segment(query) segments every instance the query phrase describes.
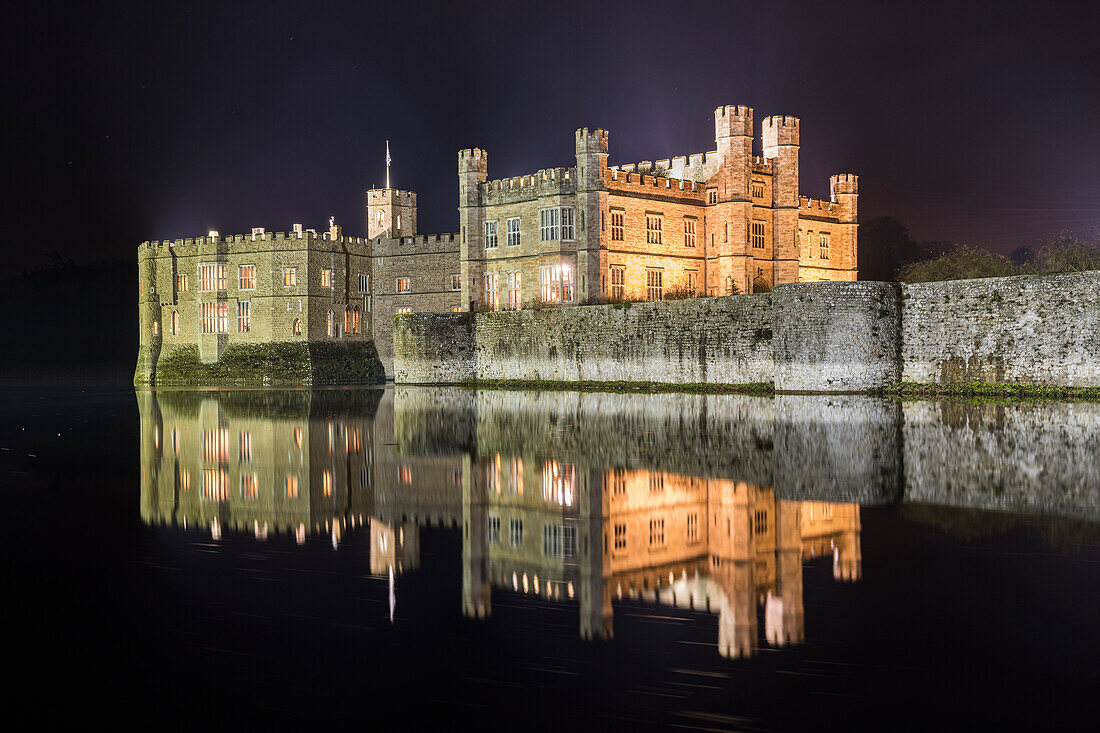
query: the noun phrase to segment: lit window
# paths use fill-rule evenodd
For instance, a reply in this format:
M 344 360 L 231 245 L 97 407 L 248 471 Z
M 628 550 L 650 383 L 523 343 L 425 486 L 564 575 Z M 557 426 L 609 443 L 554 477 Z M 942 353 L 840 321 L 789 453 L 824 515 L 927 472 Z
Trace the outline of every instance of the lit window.
M 718 194 L 716 188 L 711 188 L 707 190 L 707 203 L 712 205 L 718 203 Z
M 285 481 L 286 498 L 298 498 L 298 479 L 297 475 L 287 475 Z
M 507 246 L 517 246 L 521 244 L 520 222 L 520 218 L 510 218 L 506 220 L 507 234 Z
M 613 266 L 610 268 L 611 276 L 611 290 L 610 294 L 612 299 L 621 300 L 625 298 L 625 267 L 621 266 Z
M 408 314 L 412 312 L 412 307 L 399 307 L 394 311 L 399 314 Z
M 227 333 L 227 303 L 223 301 L 214 303 L 202 303 L 202 333 Z
M 484 276 L 485 300 L 486 305 L 492 310 L 499 310 L 498 274 L 490 273 Z
M 493 249 L 498 246 L 497 221 L 484 221 L 484 243 L 486 249 Z
M 228 428 L 220 428 L 216 430 L 205 430 L 202 435 L 203 443 L 203 461 L 209 463 L 222 463 L 224 464 L 229 462 L 229 437 L 230 433 Z
M 301 449 L 303 446 L 303 429 L 299 426 L 294 427 L 294 440 L 297 446 Z
M 696 247 L 696 220 L 691 218 L 684 218 L 684 245 L 687 247 Z
M 461 308 L 458 306 L 452 306 L 451 311 L 452 313 L 456 313 L 461 312 Z
M 457 291 L 461 290 L 461 274 L 451 274 L 451 291 Z
M 543 472 L 542 491 L 544 500 L 564 506 L 572 506 L 576 493 L 576 473 L 573 465 L 559 462 L 551 459 L 545 462 L 543 466 Z
M 296 268 L 284 268 L 283 273 L 284 287 L 292 287 L 296 286 Z
M 575 240 L 575 225 L 574 227 L 575 212 L 573 207 L 561 207 L 561 239 L 566 241 Z
M 396 293 L 407 293 L 411 292 L 411 277 L 400 277 L 396 279 Z
M 323 496 L 327 497 L 331 497 L 332 493 L 332 473 L 329 469 L 322 472 L 322 488 Z
M 358 306 L 347 306 L 345 309 L 345 315 L 344 330 L 346 334 L 356 334 L 360 333 L 360 312 Z
M 560 209 L 556 208 L 550 209 L 543 209 L 539 211 L 540 229 L 540 241 L 551 241 L 559 239 L 560 229 Z
M 543 301 L 548 303 L 567 302 L 572 302 L 574 298 L 574 273 L 568 266 L 560 265 L 540 268 L 540 294 Z
M 829 251 L 830 237 L 829 233 L 821 232 L 819 235 L 819 249 L 820 259 L 825 260 L 829 259 Z
M 154 320 L 152 324 L 152 331 L 154 336 L 159 334 L 159 320 Z
M 334 312 L 330 309 L 327 313 L 326 330 L 327 336 L 333 337 L 335 333 Z
M 200 291 L 227 290 L 227 266 L 224 264 L 212 264 L 210 265 L 201 265 L 199 271 Z
M 248 290 L 255 289 L 256 277 L 256 265 L 239 265 L 238 270 L 238 288 L 242 290 Z
M 764 222 L 758 221 L 753 221 L 751 224 L 751 242 L 753 248 L 761 249 L 765 247 L 765 226 Z
M 302 336 L 302 325 L 300 319 L 295 319 L 292 327 L 293 331 L 293 335 L 298 336 Z
M 243 499 L 255 500 L 258 495 L 258 475 L 254 472 L 242 473 L 240 478 L 241 484 L 241 495 Z
M 189 491 L 190 485 L 189 470 L 180 467 L 178 474 L 178 478 L 179 488 L 183 491 Z
M 650 244 L 662 244 L 662 217 L 658 214 L 647 214 L 646 219 L 646 241 Z
M 611 210 L 611 241 L 624 241 L 624 211 Z
M 399 481 L 403 484 L 408 485 L 412 485 L 412 476 L 411 467 L 407 465 L 401 465 L 399 468 Z
M 207 500 L 216 501 L 227 501 L 229 497 L 228 485 L 229 477 L 227 469 L 216 467 L 208 467 L 203 469 L 203 498 Z
M 647 300 L 652 301 L 658 301 L 663 300 L 663 271 L 658 269 L 649 269 L 646 274 L 647 280 Z
M 176 279 L 177 291 L 180 292 L 189 291 L 189 274 L 179 274 Z
M 238 301 L 238 331 L 242 333 L 250 332 L 251 328 L 251 314 L 250 301 Z
M 511 309 L 518 309 L 522 307 L 522 272 L 508 273 L 507 279 L 508 301 L 508 307 Z
M 512 491 L 518 494 L 523 494 L 523 462 L 521 457 L 509 458 L 509 466 L 510 484 Z
M 321 270 L 321 287 L 328 288 L 332 288 L 332 270 L 326 268 Z

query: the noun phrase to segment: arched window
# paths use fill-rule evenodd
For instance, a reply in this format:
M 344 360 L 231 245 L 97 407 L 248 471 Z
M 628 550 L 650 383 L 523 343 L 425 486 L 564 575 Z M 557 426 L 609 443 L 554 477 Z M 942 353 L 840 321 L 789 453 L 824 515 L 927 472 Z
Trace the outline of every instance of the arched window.
M 344 321 L 344 333 L 354 333 L 352 319 L 352 310 L 350 305 L 345 308 Z
M 327 314 L 327 335 L 332 338 L 334 335 L 335 324 L 334 319 L 334 312 L 330 309 Z
M 361 326 L 360 309 L 357 305 L 353 307 L 352 317 L 354 333 L 359 335 L 361 332 Z
M 293 335 L 298 336 L 302 336 L 302 327 L 300 319 L 295 319 L 293 323 Z
M 158 335 L 159 333 L 159 322 L 158 320 L 154 320 L 152 326 L 152 331 L 154 336 Z
M 755 277 L 752 285 L 753 293 L 766 293 L 771 291 L 771 287 L 767 280 L 762 276 Z
M 179 333 L 179 319 L 177 311 L 173 311 L 171 315 L 171 332 L 174 336 Z

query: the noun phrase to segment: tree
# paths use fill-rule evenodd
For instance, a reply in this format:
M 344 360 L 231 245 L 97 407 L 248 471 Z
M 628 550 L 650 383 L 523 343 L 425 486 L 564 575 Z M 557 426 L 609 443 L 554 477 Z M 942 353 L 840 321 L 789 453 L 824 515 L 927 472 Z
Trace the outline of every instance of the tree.
M 1007 276 L 1020 274 L 1020 268 L 1006 257 L 989 251 L 960 244 L 951 251 L 929 260 L 911 263 L 899 268 L 898 279 L 908 283 Z
M 1036 273 L 1061 273 L 1100 270 L 1100 243 L 1086 241 L 1069 232 L 1063 232 L 1041 248 L 1034 258 L 1032 268 Z

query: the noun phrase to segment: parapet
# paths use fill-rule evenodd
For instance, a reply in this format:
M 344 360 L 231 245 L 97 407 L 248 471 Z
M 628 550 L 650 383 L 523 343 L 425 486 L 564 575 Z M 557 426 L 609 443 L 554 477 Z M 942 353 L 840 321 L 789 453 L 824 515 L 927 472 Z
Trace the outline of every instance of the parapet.
M 507 203 L 534 198 L 543 195 L 566 195 L 575 193 L 576 175 L 576 168 L 557 167 L 537 171 L 531 174 L 489 181 L 479 184 L 479 190 L 486 197 L 485 204 Z
M 753 109 L 747 106 L 737 105 L 726 105 L 716 109 L 714 114 L 715 124 L 715 139 L 738 136 L 753 137 Z
M 143 242 L 141 248 L 154 248 L 169 247 L 175 251 L 195 249 L 181 254 L 204 254 L 221 244 L 229 245 L 231 253 L 233 245 L 239 245 L 238 249 L 242 251 L 254 251 L 258 249 L 257 245 L 275 245 L 292 241 L 297 248 L 303 240 L 306 245 L 326 243 L 337 243 L 353 245 L 363 245 L 369 242 L 367 238 L 342 235 L 332 236 L 329 231 L 319 233 L 312 229 L 293 231 L 289 233 L 281 232 L 259 231 L 258 227 L 256 232 L 247 234 L 233 234 L 222 236 L 208 236 L 159 241 L 155 240 Z
M 390 238 L 382 236 L 374 239 L 373 255 L 378 256 L 390 256 L 394 254 L 428 254 L 453 253 L 458 251 L 460 239 L 459 235 L 454 233 L 443 233 L 441 234 L 427 234 Z
M 578 154 L 585 152 L 592 153 L 608 153 L 609 149 L 609 134 L 606 130 L 599 128 L 590 129 L 586 127 L 576 129 L 576 150 Z
M 803 196 L 799 196 L 799 210 L 801 214 L 818 218 L 836 218 L 839 214 L 839 210 L 836 203 L 813 199 Z
M 687 199 L 696 203 L 703 203 L 705 196 L 705 185 L 698 181 L 650 175 L 633 172 L 633 164 L 622 168 L 610 168 L 609 190 L 621 193 L 644 193 L 649 195 L 660 194 L 680 199 Z
M 830 177 L 830 195 L 832 200 L 836 201 L 837 195 L 846 194 L 858 194 L 858 176 L 854 174 L 837 174 Z
M 763 145 L 765 149 L 780 146 L 799 146 L 799 118 L 783 115 L 766 117 L 763 123 Z
M 372 188 L 367 191 L 367 199 L 368 205 L 372 204 L 376 205 L 381 204 L 415 205 L 417 193 L 410 190 L 402 190 L 390 188 L 382 188 L 378 189 Z

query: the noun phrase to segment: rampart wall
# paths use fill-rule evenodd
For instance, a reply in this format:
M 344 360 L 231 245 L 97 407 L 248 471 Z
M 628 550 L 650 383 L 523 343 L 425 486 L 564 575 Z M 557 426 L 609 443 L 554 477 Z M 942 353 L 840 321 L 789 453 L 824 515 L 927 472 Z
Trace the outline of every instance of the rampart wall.
M 427 314 L 396 319 L 394 377 L 397 383 L 458 383 L 477 380 L 515 380 L 557 382 L 652 382 L 677 385 L 738 385 L 770 383 L 780 392 L 862 393 L 881 390 L 905 382 L 947 385 L 976 382 L 987 384 L 1008 383 L 1058 387 L 1100 387 L 1100 271 L 1065 275 L 946 282 L 904 286 L 866 281 L 779 285 L 772 293 L 674 301 L 494 312 L 464 318 Z

